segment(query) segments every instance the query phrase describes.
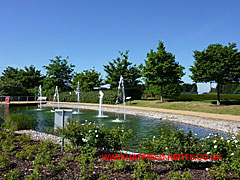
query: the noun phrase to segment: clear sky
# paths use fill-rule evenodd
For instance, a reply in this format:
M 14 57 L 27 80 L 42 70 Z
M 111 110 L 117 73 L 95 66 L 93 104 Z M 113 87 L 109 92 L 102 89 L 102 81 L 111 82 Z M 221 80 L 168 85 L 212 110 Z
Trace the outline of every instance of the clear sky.
M 42 66 L 48 64 L 49 60 L 58 55 L 69 56 L 70 63 L 76 65 L 75 69 L 77 72 L 94 67 L 104 75 L 103 65 L 107 64 L 111 60 L 119 56 L 118 51 L 130 50 L 129 55 L 129 60 L 135 64 L 143 63 L 147 53 L 152 49 L 156 49 L 159 40 L 164 42 L 167 50 L 175 54 L 177 61 L 186 68 L 185 70 L 186 74 L 183 79 L 186 82 L 191 83 L 189 67 L 193 64 L 194 60 L 192 56 L 194 50 L 202 50 L 212 43 L 221 43 L 225 45 L 229 42 L 236 42 L 239 49 L 240 31 L 240 25 L 239 21 L 240 17 L 240 0 L 234 0 L 157 0 L 58 0 L 0 0 L 0 67 L 12 66 L 21 68 L 32 64 L 43 71 Z M 207 91 L 210 85 L 200 85 L 200 91 Z M 0 68 L 1 73 L 4 68 Z

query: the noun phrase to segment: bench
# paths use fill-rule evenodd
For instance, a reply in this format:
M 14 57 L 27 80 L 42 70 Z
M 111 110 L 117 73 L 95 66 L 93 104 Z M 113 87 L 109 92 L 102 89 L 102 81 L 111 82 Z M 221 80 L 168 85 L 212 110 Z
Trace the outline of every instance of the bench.
M 126 97 L 126 102 L 130 101 L 130 105 L 131 103 L 131 97 Z
M 41 101 L 39 100 L 43 101 L 46 101 L 47 99 L 47 97 L 38 97 L 37 101 Z

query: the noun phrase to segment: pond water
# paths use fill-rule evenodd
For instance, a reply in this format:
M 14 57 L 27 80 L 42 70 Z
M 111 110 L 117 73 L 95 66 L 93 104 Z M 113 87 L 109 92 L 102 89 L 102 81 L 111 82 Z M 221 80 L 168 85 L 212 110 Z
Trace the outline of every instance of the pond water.
M 154 136 L 158 136 L 160 127 L 165 126 L 172 128 L 183 129 L 187 133 L 190 129 L 194 134 L 196 133 L 199 138 L 205 137 L 209 135 L 209 133 L 218 133 L 224 136 L 226 135 L 220 132 L 191 125 L 183 124 L 177 122 L 173 122 L 145 117 L 141 116 L 127 115 L 126 121 L 119 121 L 115 119 L 123 119 L 123 115 L 121 114 L 112 113 L 104 112 L 104 116 L 105 115 L 109 116 L 106 118 L 97 118 L 98 112 L 91 110 L 81 110 L 82 114 L 72 114 L 73 119 L 78 119 L 82 124 L 86 120 L 100 124 L 104 124 L 107 128 L 115 128 L 123 126 L 127 129 L 133 129 L 133 134 L 132 138 L 128 140 L 127 146 L 127 150 L 137 151 L 138 148 L 142 140 L 151 138 Z M 35 130 L 42 132 L 52 132 L 54 125 L 54 113 L 51 112 L 51 108 L 45 108 L 41 111 L 37 111 L 37 106 L 23 106 L 21 107 L 15 107 L 5 108 L 7 107 L 1 108 L 0 106 L 0 116 L 6 116 L 13 113 L 20 113 L 27 114 L 31 116 L 36 120 L 37 124 Z

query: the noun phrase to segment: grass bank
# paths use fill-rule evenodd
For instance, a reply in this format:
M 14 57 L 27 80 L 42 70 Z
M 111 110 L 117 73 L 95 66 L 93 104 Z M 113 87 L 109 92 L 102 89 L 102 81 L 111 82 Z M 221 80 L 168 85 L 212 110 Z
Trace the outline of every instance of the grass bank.
M 225 114 L 240 115 L 240 101 L 223 101 L 221 106 L 216 106 L 215 101 L 208 100 L 204 101 L 179 101 L 171 102 L 165 101 L 167 102 L 162 103 L 158 100 L 135 100 L 131 102 L 131 105 L 128 101 L 128 105 L 133 106 L 147 107 L 158 108 L 168 109 L 177 110 L 183 110 L 190 111 L 203 112 L 219 114 Z

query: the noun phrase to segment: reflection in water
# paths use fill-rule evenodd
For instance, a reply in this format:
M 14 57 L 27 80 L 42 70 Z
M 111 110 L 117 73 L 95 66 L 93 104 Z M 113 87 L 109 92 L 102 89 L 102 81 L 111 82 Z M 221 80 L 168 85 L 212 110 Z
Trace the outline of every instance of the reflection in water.
M 128 141 L 127 145 L 127 149 L 136 151 L 137 147 L 138 147 L 142 140 L 151 138 L 154 136 L 158 136 L 160 128 L 164 126 L 172 128 L 183 129 L 183 131 L 187 133 L 190 129 L 194 134 L 196 133 L 199 138 L 208 136 L 209 133 L 216 133 L 216 131 L 195 126 L 191 125 L 183 124 L 175 122 L 172 122 L 144 117 L 131 115 L 128 115 L 126 121 L 116 121 L 116 116 L 119 120 L 123 120 L 124 118 L 122 114 L 110 113 L 104 113 L 109 117 L 105 118 L 95 118 L 98 113 L 97 111 L 89 110 L 81 110 L 84 114 L 72 114 L 73 119 L 79 119 L 80 123 L 84 123 L 86 119 L 91 122 L 95 122 L 99 124 L 103 124 L 109 128 L 116 128 L 124 125 L 125 129 L 133 129 L 133 134 L 132 138 Z M 51 113 L 50 110 L 52 108 L 43 108 L 43 111 L 35 111 L 36 107 L 32 106 L 27 107 L 11 107 L 10 110 L 8 108 L 7 110 L 0 108 L 0 116 L 11 113 L 22 113 L 27 114 L 31 116 L 35 119 L 37 123 L 36 130 L 42 132 L 52 132 L 49 130 L 53 129 L 54 123 L 54 113 Z M 221 133 L 219 134 L 226 135 Z
M 5 117 L 9 115 L 9 107 L 4 107 L 4 115 Z

